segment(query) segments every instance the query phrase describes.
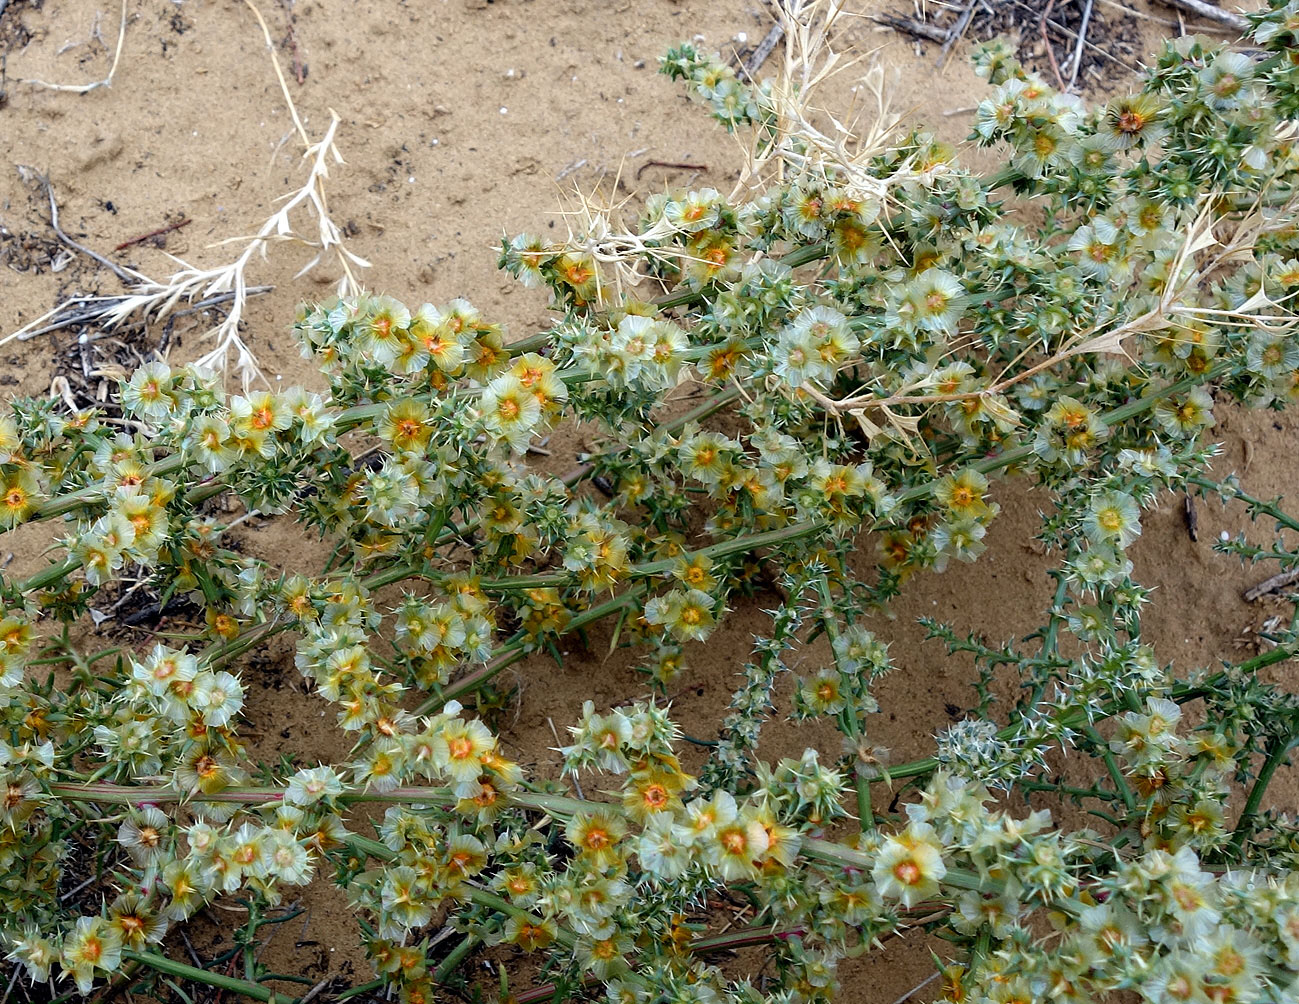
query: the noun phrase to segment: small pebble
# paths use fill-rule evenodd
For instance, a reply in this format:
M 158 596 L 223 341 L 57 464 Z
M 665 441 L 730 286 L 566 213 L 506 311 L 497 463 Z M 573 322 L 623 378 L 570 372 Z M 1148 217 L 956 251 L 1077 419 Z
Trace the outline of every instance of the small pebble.
M 1228 531 L 1224 530 L 1220 532 L 1220 540 L 1224 542 L 1229 540 L 1230 538 Z

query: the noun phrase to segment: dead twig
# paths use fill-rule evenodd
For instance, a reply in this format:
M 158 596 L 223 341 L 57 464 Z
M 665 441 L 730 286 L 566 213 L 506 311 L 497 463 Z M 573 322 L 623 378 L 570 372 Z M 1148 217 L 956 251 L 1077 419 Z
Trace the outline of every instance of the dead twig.
M 1199 537 L 1198 530 L 1198 515 L 1193 497 L 1189 493 L 1184 495 L 1183 512 L 1184 521 L 1189 539 L 1193 542 L 1198 542 Z
M 115 247 L 113 251 L 120 251 L 156 237 L 172 232 L 186 226 L 193 221 L 189 218 L 185 218 L 181 220 L 164 226 L 137 237 L 125 241 Z
M 1185 25 L 1169 19 L 1157 16 L 1115 0 L 1099 0 L 1103 5 L 1122 12 L 1126 15 L 1159 24 L 1165 27 L 1184 30 Z M 1195 33 L 1201 33 L 1212 31 L 1221 32 L 1231 30 L 1224 25 L 1215 23 L 1211 24 L 1194 26 Z
M 296 36 L 295 23 L 295 17 L 292 10 L 292 0 L 280 0 L 285 13 L 287 24 L 287 32 L 285 43 L 289 48 L 291 56 L 291 66 L 295 79 L 299 86 L 305 83 L 307 75 L 307 68 L 301 58 Z
M 980 0 L 969 0 L 953 28 L 948 32 L 948 36 L 943 45 L 937 65 L 938 69 L 942 69 L 946 62 L 954 45 L 965 35 L 975 8 Z
M 97 89 L 111 86 L 116 71 L 119 63 L 123 47 L 127 20 L 127 5 L 126 0 L 122 0 L 122 10 L 117 44 L 112 63 L 107 76 L 101 80 L 82 85 L 75 85 L 52 83 L 36 79 L 26 79 L 21 82 L 46 89 L 81 94 L 85 94 Z M 4 6 L 0 6 L 1 14 Z
M 69 315 L 45 326 L 32 330 L 21 330 L 0 340 L 0 346 L 12 339 L 19 341 L 28 341 L 45 334 L 98 321 L 114 311 L 128 297 L 82 297 L 67 301 L 46 317 L 54 316 L 58 311 L 80 303 L 94 303 L 93 307 Z M 197 301 L 188 307 L 174 312 L 171 316 L 182 317 L 205 310 L 231 300 L 236 296 L 232 291 L 219 294 Z M 246 288 L 246 296 L 259 295 L 269 292 L 275 287 L 268 285 Z
M 318 996 L 329 984 L 331 980 L 323 980 L 318 983 L 302 997 L 299 999 L 298 1004 L 308 1004 Z
M 588 162 L 586 158 L 581 158 L 569 164 L 556 175 L 554 180 L 558 183 L 562 181 L 571 174 L 585 166 Z
M 743 67 L 745 75 L 750 81 L 756 80 L 756 75 L 784 35 L 784 25 L 778 21 L 769 31 L 755 49 L 747 63 Z
M 1039 30 L 1047 55 L 1059 87 L 1062 92 L 1067 89 L 1056 58 L 1053 47 L 1049 39 L 1047 31 L 1047 23 L 1055 4 L 1055 0 L 1049 0 L 1039 20 Z
M 1249 27 L 1249 21 L 1240 14 L 1226 10 L 1204 0 L 1160 0 L 1166 5 L 1228 27 L 1243 34 Z
M 1071 91 L 1076 84 L 1081 64 L 1082 54 L 1093 9 L 1093 0 L 1085 0 L 1085 3 L 1074 50 L 1071 59 L 1072 64 L 1069 85 Z
M 1249 602 L 1255 602 L 1265 595 L 1277 592 L 1287 587 L 1299 582 L 1299 568 L 1274 575 L 1243 592 L 1243 599 Z
M 678 162 L 672 162 L 656 160 L 649 160 L 639 167 L 634 177 L 638 180 L 645 169 L 654 166 L 676 169 L 699 171 L 704 171 L 708 170 L 707 165 Z
M 58 208 L 49 177 L 45 176 L 41 179 L 48 196 L 51 220 L 51 226 L 59 240 L 69 248 L 89 257 L 108 268 L 125 284 L 129 285 L 142 281 L 145 277 L 129 269 L 125 269 L 89 248 L 71 239 L 60 227 L 58 217 Z
M 942 975 L 940 972 L 935 972 L 896 1000 L 893 1004 L 903 1004 L 924 988 Z
M 883 13 L 872 18 L 878 23 L 913 36 L 941 44 L 946 44 L 949 33 L 945 30 L 914 19 L 890 13 Z
M 1085 48 L 1102 58 L 1122 67 L 1131 73 L 1139 76 L 1142 72 L 1140 68 L 1119 58 L 1112 53 L 1088 40 L 1083 43 Z M 1048 20 L 1046 25 L 1068 39 L 1075 40 L 1079 37 L 1077 33 L 1057 22 Z M 1036 15 L 1038 11 L 1019 0 L 1011 0 L 1013 4 L 1028 13 Z

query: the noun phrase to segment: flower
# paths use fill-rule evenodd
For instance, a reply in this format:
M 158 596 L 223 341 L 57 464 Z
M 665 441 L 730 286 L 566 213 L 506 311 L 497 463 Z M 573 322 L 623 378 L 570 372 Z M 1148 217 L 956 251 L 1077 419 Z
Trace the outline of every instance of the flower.
M 945 270 L 930 268 L 922 272 L 910 283 L 906 294 L 913 307 L 913 316 L 919 327 L 925 330 L 949 335 L 955 333 L 959 321 L 969 301 L 964 287 L 958 278 Z
M 343 793 L 343 786 L 341 780 L 332 768 L 325 766 L 319 766 L 315 768 L 303 768 L 292 775 L 285 789 L 284 800 L 287 804 L 306 807 L 315 804 L 323 799 L 332 799 Z
M 672 882 L 678 879 L 690 866 L 692 854 L 691 850 L 694 834 L 688 829 L 676 823 L 671 814 L 653 814 L 645 824 L 635 843 L 635 850 L 642 867 L 662 881 Z
M 409 451 L 423 452 L 433 432 L 430 422 L 430 412 L 426 404 L 413 398 L 403 398 L 388 404 L 377 427 L 378 434 L 391 445 L 394 451 L 401 453 Z
M 507 943 L 511 943 L 528 952 L 543 950 L 554 941 L 558 933 L 557 924 L 551 918 L 539 919 L 523 914 L 512 914 L 507 920 L 503 930 L 503 938 Z
M 990 510 L 984 499 L 989 483 L 985 476 L 973 468 L 968 468 L 957 474 L 948 474 L 935 483 L 933 491 L 935 499 L 953 515 L 959 518 L 981 518 Z
M 231 441 L 231 431 L 227 423 L 218 415 L 201 415 L 195 417 L 188 439 L 188 445 L 198 463 L 207 470 L 214 473 L 226 469 L 238 454 L 238 450 Z
M 458 794 L 461 787 L 467 788 L 462 797 L 470 797 L 482 767 L 481 757 L 495 749 L 496 739 L 482 722 L 477 720 L 463 721 L 454 719 L 445 723 L 432 737 L 431 746 L 433 761 L 437 768 L 452 778 L 457 784 Z
M 1159 99 L 1150 93 L 1119 98 L 1111 102 L 1105 111 L 1104 122 L 1109 134 L 1118 144 L 1120 149 L 1127 149 L 1139 143 L 1152 144 L 1162 139 L 1166 132 L 1159 120 L 1162 110 Z
M 403 865 L 398 867 L 385 870 L 381 891 L 381 906 L 392 922 L 405 929 L 415 929 L 423 926 L 431 920 L 433 909 L 432 898 L 424 882 L 414 868 Z
M 799 682 L 798 702 L 811 713 L 825 715 L 838 715 L 847 705 L 847 701 L 841 690 L 842 682 L 840 674 L 836 669 L 822 668 L 812 677 Z
M 502 441 L 518 453 L 526 448 L 541 417 L 541 406 L 537 399 L 524 385 L 517 375 L 506 373 L 495 378 L 483 392 L 479 402 L 479 409 L 483 417 L 484 430 L 495 440 Z
M 1109 491 L 1093 497 L 1082 522 L 1083 531 L 1093 544 L 1113 543 L 1120 548 L 1125 548 L 1141 534 L 1139 506 L 1131 496 L 1123 492 Z
M 1213 426 L 1216 420 L 1212 412 L 1213 400 L 1207 391 L 1200 387 L 1196 387 L 1179 398 L 1161 400 L 1154 409 L 1155 418 L 1169 435 L 1177 439 L 1188 439 Z
M 565 829 L 565 838 L 581 854 L 589 857 L 596 866 L 604 869 L 620 857 L 619 843 L 626 833 L 626 825 L 619 817 L 603 810 L 589 813 L 578 813 L 571 818 Z
M 153 806 L 146 806 L 131 812 L 119 827 L 117 839 L 138 865 L 156 864 L 166 853 L 171 824 L 166 815 L 159 809 Z
M 145 687 L 148 692 L 156 697 L 161 697 L 169 692 L 176 683 L 187 683 L 194 680 L 198 672 L 197 658 L 185 652 L 171 649 L 159 643 L 151 651 L 144 661 L 131 660 L 131 673 L 133 678 Z
M 161 362 L 149 362 L 137 369 L 122 388 L 121 399 L 123 407 L 144 418 L 157 419 L 165 418 L 175 409 L 177 402 L 172 387 L 172 374 L 169 366 Z
M 168 927 L 167 918 L 159 913 L 147 900 L 137 893 L 123 893 L 114 899 L 106 911 L 110 926 L 116 930 L 124 946 L 137 951 L 144 949 L 147 945 L 160 943 L 165 935 Z
M 717 825 L 705 846 L 708 863 L 716 869 L 721 878 L 727 881 L 737 881 L 754 877 L 757 873 L 757 863 L 769 850 L 769 838 L 767 830 L 751 811 L 740 811 L 732 820 Z
M 34 512 L 41 499 L 40 483 L 34 471 L 25 467 L 12 468 L 0 466 L 0 529 L 11 529 L 23 522 Z
M 59 958 L 59 951 L 50 939 L 41 935 L 36 927 L 24 927 L 21 935 L 10 938 L 11 949 L 5 957 L 11 961 L 19 963 L 25 968 L 28 976 L 33 982 L 49 982 L 52 967 Z
M 378 366 L 385 367 L 394 363 L 402 351 L 402 346 L 407 329 L 411 326 L 412 318 L 408 309 L 398 301 L 388 296 L 378 296 L 369 303 L 369 310 L 359 326 L 360 331 L 359 346 Z
M 662 625 L 679 641 L 704 640 L 710 635 L 716 622 L 714 611 L 716 603 L 710 595 L 698 589 L 674 590 L 664 595 L 653 597 L 646 602 L 644 615 L 649 624 Z
M 291 833 L 281 829 L 275 829 L 268 832 L 265 850 L 266 866 L 270 873 L 281 881 L 294 885 L 305 885 L 310 881 L 313 870 L 307 848 Z
M 890 899 L 897 899 L 908 908 L 936 894 L 948 870 L 943 858 L 943 845 L 931 824 L 911 822 L 904 831 L 886 838 L 878 853 L 871 874 L 881 895 Z
M 80 916 L 73 929 L 64 940 L 61 956 L 61 963 L 66 973 L 72 976 L 81 994 L 88 994 L 92 988 L 96 971 L 110 973 L 116 970 L 121 963 L 122 940 L 119 932 L 102 917 Z
M 244 690 L 240 681 L 228 672 L 221 671 L 217 673 L 202 672 L 193 678 L 189 699 L 190 706 L 198 713 L 205 725 L 213 727 L 225 726 L 243 707 Z

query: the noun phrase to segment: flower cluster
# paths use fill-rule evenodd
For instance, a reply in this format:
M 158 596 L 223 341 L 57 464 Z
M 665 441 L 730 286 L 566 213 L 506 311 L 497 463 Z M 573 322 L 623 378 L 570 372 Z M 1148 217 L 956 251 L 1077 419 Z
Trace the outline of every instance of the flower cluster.
M 1297 153 L 1299 0 L 1251 15 L 1251 49 L 1184 37 L 1164 48 L 1139 92 L 1095 109 L 1054 90 L 993 43 L 975 54 L 993 92 L 979 107 L 973 139 L 1006 151 L 1004 170 L 978 175 L 921 130 L 859 147 L 819 134 L 801 86 L 747 82 L 694 44 L 672 50 L 662 64 L 730 130 L 753 130 L 753 161 L 741 187 L 657 193 L 630 228 L 588 208 L 579 233 L 505 240 L 501 267 L 552 297 L 554 326 L 515 342 L 464 299 L 415 307 L 368 292 L 303 305 L 293 331 L 328 387 L 228 396 L 209 372 L 148 361 L 103 406 L 76 412 L 55 401 L 16 401 L 0 417 L 0 531 L 58 520 L 47 565 L 23 580 L 0 571 L 0 929 L 7 958 L 36 983 L 67 981 L 84 994 L 108 976 L 152 994 L 161 980 L 206 982 L 264 1000 L 273 981 L 250 948 L 243 980 L 182 962 L 168 933 L 219 897 L 240 897 L 246 947 L 293 887 L 333 877 L 347 892 L 380 989 L 413 1004 L 453 993 L 487 999 L 466 957 L 484 945 L 503 961 L 500 994 L 521 1002 L 569 996 L 674 1004 L 830 1001 L 840 962 L 915 927 L 944 937 L 944 999 L 1093 1001 L 1122 990 L 1152 1002 L 1287 1000 L 1299 993 L 1299 824 L 1266 800 L 1299 737 L 1299 698 L 1258 672 L 1299 652 L 1298 620 L 1269 628 L 1258 656 L 1206 670 L 1162 664 L 1141 627 L 1152 593 L 1132 579 L 1143 514 L 1170 491 L 1215 495 L 1277 525 L 1270 547 L 1240 537 L 1219 549 L 1293 570 L 1299 519 L 1207 474 L 1215 452 L 1205 437 L 1227 402 L 1280 409 L 1299 396 Z M 975 701 L 910 762 L 879 746 L 880 678 L 892 669 L 884 620 L 871 620 L 914 577 L 984 553 L 1008 471 L 1042 488 L 1041 544 L 1052 558 L 1055 592 L 1034 633 L 998 646 L 929 621 L 927 631 L 976 665 Z M 557 780 L 526 773 L 488 722 L 505 701 L 496 676 L 525 657 L 563 660 L 560 639 L 595 627 L 664 693 L 691 694 L 689 655 L 723 628 L 730 610 L 771 595 L 763 627 L 714 735 L 684 737 L 660 698 L 581 708 Z M 294 666 L 346 740 L 339 763 L 291 753 L 271 764 L 241 727 L 259 699 L 238 660 L 280 632 L 294 632 Z M 241 526 L 256 514 L 311 529 L 329 544 L 323 565 L 294 550 L 283 565 L 264 557 Z M 585 422 L 579 466 L 560 476 L 529 456 L 562 421 Z M 159 620 L 179 607 L 196 623 L 141 639 L 115 614 L 143 596 Z M 762 980 L 716 955 L 751 943 L 767 946 Z M 802 720 L 807 748 L 772 750 L 770 720 Z M 84 652 L 83 619 L 114 632 L 115 648 Z M 85 882 L 70 846 L 94 846 L 103 865 Z M 744 908 L 715 932 L 723 903 Z

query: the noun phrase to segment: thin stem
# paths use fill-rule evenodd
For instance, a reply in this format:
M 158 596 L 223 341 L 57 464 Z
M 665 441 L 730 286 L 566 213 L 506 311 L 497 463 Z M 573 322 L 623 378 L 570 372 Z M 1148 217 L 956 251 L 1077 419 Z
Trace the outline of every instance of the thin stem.
M 478 935 L 470 933 L 439 963 L 432 975 L 432 979 L 435 984 L 443 984 L 470 952 L 481 943 L 481 939 Z
M 278 998 L 273 990 L 249 981 L 212 972 L 173 960 L 159 953 L 151 951 L 139 952 L 127 949 L 120 954 L 124 960 L 138 963 L 164 974 L 201 983 L 224 990 L 228 990 L 263 1002 L 274 1002 Z
M 1135 796 L 1106 741 L 1094 727 L 1090 726 L 1084 730 L 1088 737 L 1092 741 L 1103 760 L 1110 777 L 1129 814 L 1136 812 L 1136 801 Z
M 1286 760 L 1297 739 L 1296 733 L 1292 732 L 1275 741 L 1266 760 L 1250 790 L 1244 807 L 1231 837 L 1230 846 L 1234 852 L 1239 853 L 1252 828 L 1264 795 L 1276 771 Z
M 820 601 L 818 615 L 830 640 L 834 661 L 841 675 L 846 678 L 852 675 L 843 666 L 837 642 L 840 636 L 839 627 L 827 576 L 823 573 L 816 582 Z M 874 822 L 869 782 L 862 772 L 859 757 L 854 757 L 854 787 L 856 796 L 859 830 L 866 832 L 874 829 Z M 861 733 L 856 706 L 848 706 L 840 717 L 847 736 L 855 748 L 860 743 Z

